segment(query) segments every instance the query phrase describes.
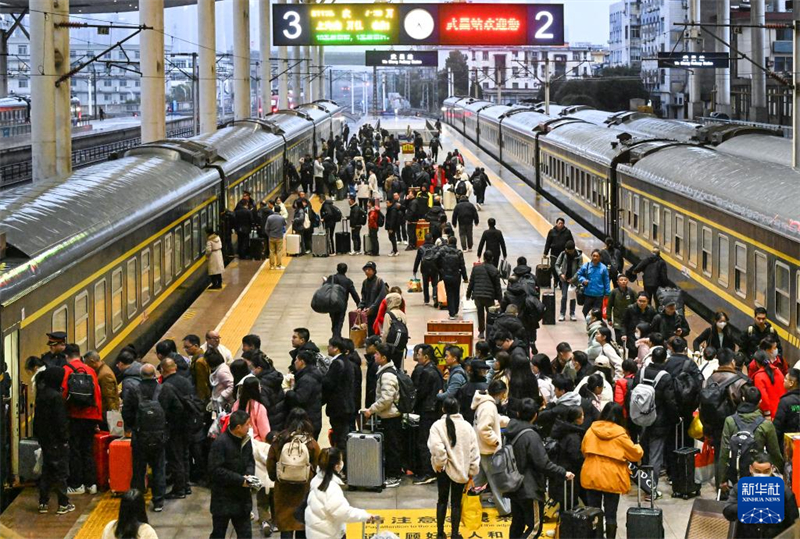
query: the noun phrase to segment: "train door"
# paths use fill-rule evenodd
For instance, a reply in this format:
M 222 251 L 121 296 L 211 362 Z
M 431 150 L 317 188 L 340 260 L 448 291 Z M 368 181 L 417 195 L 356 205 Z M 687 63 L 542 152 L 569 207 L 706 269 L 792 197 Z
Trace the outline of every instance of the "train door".
M 21 432 L 25 430 L 26 436 L 30 436 L 28 429 L 28 422 L 27 386 L 21 382 L 19 367 L 19 349 L 20 341 L 19 324 L 16 324 L 3 333 L 3 351 L 2 362 L 4 366 L 0 375 L 3 379 L 0 385 L 2 389 L 2 414 L 0 418 L 0 434 L 1 438 L 0 455 L 0 477 L 3 481 L 0 485 L 0 498 L 6 495 L 4 485 L 13 483 L 13 477 L 18 476 L 19 441 Z M 0 507 L 5 507 L 7 500 L 0 499 Z

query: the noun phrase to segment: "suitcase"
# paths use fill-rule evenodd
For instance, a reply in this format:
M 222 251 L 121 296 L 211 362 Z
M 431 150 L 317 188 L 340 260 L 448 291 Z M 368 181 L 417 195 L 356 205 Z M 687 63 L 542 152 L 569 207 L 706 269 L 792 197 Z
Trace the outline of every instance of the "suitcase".
M 638 474 L 637 506 L 628 508 L 626 519 L 627 535 L 628 539 L 664 539 L 663 514 L 662 509 L 654 507 L 653 497 L 651 496 L 650 508 L 642 507 L 641 502 L 641 474 Z M 653 468 L 648 466 L 643 468 Z
M 373 248 L 372 241 L 368 233 L 363 236 L 363 251 L 365 255 L 369 255 L 376 256 Z
M 19 479 L 21 483 L 31 482 L 37 480 L 41 474 L 35 474 L 34 469 L 37 459 L 36 452 L 40 447 L 38 441 L 34 439 L 24 439 L 19 441 Z
M 702 484 L 695 482 L 695 455 L 699 453 L 699 449 L 692 447 L 684 447 L 685 439 L 684 440 L 683 419 L 681 419 L 676 427 L 675 445 L 676 449 L 673 452 L 675 463 L 675 468 L 672 474 L 672 498 L 679 498 L 688 499 L 695 496 L 699 496 Z M 677 444 L 680 432 L 681 444 Z
M 454 210 L 456 203 L 456 198 L 455 193 L 451 190 L 445 190 L 443 195 L 442 204 L 445 210 L 448 211 Z
M 263 260 L 265 255 L 266 247 L 266 239 L 261 237 L 251 237 L 249 241 L 249 256 L 254 260 Z
M 350 433 L 347 438 L 346 448 L 347 472 L 347 484 L 349 489 L 360 488 L 382 490 L 384 482 L 383 443 L 383 434 L 375 432 L 365 432 L 365 429 L 374 430 L 374 422 L 365 420 L 362 415 L 361 419 L 362 431 Z M 366 427 L 368 422 L 372 427 Z
M 286 252 L 287 256 L 298 256 L 302 254 L 301 249 L 301 236 L 298 234 L 288 234 L 285 236 L 286 240 Z
M 728 521 L 722 513 L 727 502 L 700 498 L 696 498 L 693 502 L 688 524 L 685 535 L 685 539 L 731 538 L 735 537 L 735 522 Z
M 129 491 L 132 477 L 132 456 L 131 441 L 129 437 L 112 441 L 109 447 L 109 488 L 115 494 L 122 494 Z
M 542 325 L 555 325 L 556 321 L 556 296 L 554 290 L 550 290 L 542 292 L 542 301 L 546 308 L 542 320 Z
M 421 461 L 418 449 L 419 431 L 419 420 L 413 421 L 406 415 L 403 422 L 404 456 L 404 468 L 407 472 L 411 470 L 414 474 L 421 475 Z
M 546 255 L 542 259 L 542 263 L 536 266 L 535 273 L 536 282 L 540 289 L 549 288 L 552 286 L 552 271 L 550 263 L 550 257 Z
M 434 333 L 474 333 L 474 323 L 470 320 L 429 320 L 427 323 L 427 332 Z
M 329 257 L 327 239 L 327 234 L 324 233 L 320 234 L 315 232 L 312 236 L 312 244 L 311 248 L 312 252 L 312 256 L 317 257 Z
M 561 511 L 558 527 L 558 535 L 559 539 L 602 539 L 605 537 L 604 530 L 604 514 L 601 509 L 593 507 L 577 507 L 569 511 Z M 567 481 L 565 481 L 564 490 L 564 501 L 566 506 Z M 574 478 L 570 483 L 570 489 L 574 491 Z
M 109 446 L 114 439 L 109 432 L 103 431 L 95 433 L 93 441 L 93 454 L 96 466 L 97 486 L 99 489 L 104 490 L 108 488 L 109 478 Z
M 335 252 L 338 254 L 348 254 L 352 251 L 351 244 L 351 233 L 349 229 L 348 220 L 344 219 L 342 222 L 343 227 L 343 231 L 335 233 Z
M 437 298 L 438 304 L 440 309 L 445 309 L 447 306 L 447 297 L 445 285 L 443 280 L 439 280 L 437 287 Z

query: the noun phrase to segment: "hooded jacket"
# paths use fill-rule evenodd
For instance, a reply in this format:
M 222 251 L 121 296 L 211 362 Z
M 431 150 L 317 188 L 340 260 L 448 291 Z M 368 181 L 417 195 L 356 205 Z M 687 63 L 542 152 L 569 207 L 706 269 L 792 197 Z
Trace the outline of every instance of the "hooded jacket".
M 208 275 L 215 275 L 222 274 L 224 270 L 224 263 L 222 249 L 223 248 L 221 238 L 216 234 L 212 234 L 208 236 L 205 253 L 208 259 Z
M 651 254 L 650 256 L 642 260 L 634 267 L 630 270 L 633 275 L 643 271 L 643 283 L 646 288 L 656 288 L 660 286 L 664 286 L 669 284 L 666 262 L 658 255 Z
M 326 413 L 328 417 L 349 417 L 355 412 L 353 394 L 353 376 L 354 368 L 348 357 L 343 354 L 339 354 L 331 362 L 327 372 L 322 380 L 323 401 L 326 405 Z
M 64 375 L 62 387 L 64 398 L 67 402 L 68 415 L 72 419 L 85 419 L 95 421 L 103 421 L 104 417 L 103 410 L 103 396 L 98 381 L 97 374 L 94 369 L 85 364 L 81 359 L 77 358 L 69 360 L 64 368 Z M 94 390 L 94 405 L 85 407 L 75 406 L 70 403 L 68 396 L 68 384 L 69 376 L 75 372 L 89 374 L 93 380 Z
M 325 492 L 318 489 L 324 478 L 324 473 L 321 469 L 311 481 L 305 513 L 305 531 L 307 539 L 326 539 L 344 537 L 346 533 L 346 524 L 350 522 L 365 522 L 372 516 L 365 511 L 351 506 L 346 498 L 342 489 L 343 483 L 336 475 L 332 477 Z
M 545 409 L 539 412 L 536 422 L 544 436 L 551 436 L 551 430 L 558 419 L 565 419 L 568 407 L 580 407 L 582 399 L 577 390 L 573 390 L 565 393 L 553 401 L 547 404 Z
M 544 254 L 547 255 L 548 253 L 552 256 L 558 257 L 563 252 L 568 241 L 574 241 L 572 233 L 566 226 L 559 230 L 554 226 L 547 234 L 544 250 Z
M 581 449 L 585 459 L 581 472 L 581 486 L 586 489 L 612 493 L 625 494 L 630 490 L 630 472 L 628 462 L 639 462 L 645 453 L 639 444 L 634 444 L 623 427 L 611 422 L 598 420 L 593 423 L 583 438 Z
M 479 451 L 481 455 L 493 455 L 501 446 L 501 428 L 506 427 L 509 423 L 509 418 L 499 414 L 494 398 L 486 392 L 478 392 L 474 395 L 471 407 L 475 412 L 474 428 L 477 436 Z
M 558 275 L 564 274 L 567 280 L 568 280 L 575 276 L 581 267 L 582 255 L 582 251 L 576 248 L 574 256 L 568 256 L 566 251 L 562 251 L 558 256 L 555 263 L 555 270 Z
M 470 228 L 479 224 L 479 216 L 477 210 L 473 204 L 466 199 L 463 199 L 457 203 L 453 211 L 451 222 L 454 228 L 461 227 L 462 230 Z
M 414 412 L 418 414 L 429 413 L 436 413 L 437 401 L 436 396 L 443 387 L 443 377 L 435 363 L 431 361 L 424 365 L 420 364 L 416 365 L 411 375 L 412 380 L 417 391 L 414 407 Z
M 502 297 L 502 290 L 500 280 L 500 274 L 496 267 L 490 263 L 485 262 L 472 267 L 471 273 L 468 286 L 466 292 L 467 299 L 471 298 L 489 301 L 497 300 L 498 302 Z
M 560 482 L 564 481 L 566 477 L 566 470 L 549 459 L 540 435 L 530 423 L 511 419 L 506 430 L 506 443 L 512 443 L 517 466 L 524 477 L 522 486 L 510 496 L 521 499 L 542 501 L 546 500 L 545 489 L 547 476 Z
M 119 378 L 121 389 L 121 400 L 124 400 L 129 392 L 138 388 L 141 379 L 140 372 L 143 365 L 138 361 L 134 361 L 129 367 L 120 373 Z
M 399 399 L 399 384 L 394 369 L 394 364 L 389 362 L 378 368 L 377 375 L 377 383 L 375 393 L 375 400 L 369 408 L 370 414 L 374 414 L 383 419 L 399 417 L 401 415 L 397 407 L 397 403 Z
M 582 426 L 571 423 L 559 418 L 556 422 L 551 432 L 551 437 L 558 441 L 559 445 L 559 451 L 556 463 L 579 477 L 584 461 L 584 457 L 581 449 L 582 441 L 586 431 Z
M 771 463 L 778 469 L 782 471 L 784 464 L 783 456 L 780 449 L 774 424 L 770 420 L 765 420 L 754 430 L 755 451 L 767 450 Z M 718 482 L 722 483 L 728 480 L 728 467 L 730 456 L 730 440 L 738 430 L 733 414 L 725 419 L 722 435 L 719 462 L 717 469 L 719 474 Z M 739 416 L 743 425 L 750 425 L 759 417 L 763 417 L 757 405 L 742 402 L 739 406 L 735 415 Z
M 800 431 L 800 389 L 795 389 L 786 393 L 781 397 L 777 407 L 777 411 L 774 416 L 773 421 L 779 443 L 783 448 L 783 438 L 785 433 L 792 433 Z
M 386 295 L 386 314 L 383 319 L 383 324 L 381 334 L 381 340 L 386 343 L 392 321 L 392 318 L 389 313 L 397 319 L 407 325 L 407 321 L 405 313 L 402 311 L 401 306 L 403 302 L 402 297 L 396 293 L 390 293 Z
M 212 445 L 208 455 L 209 482 L 211 486 L 211 495 L 210 512 L 214 517 L 227 516 L 245 516 L 252 510 L 252 499 L 249 488 L 244 486 L 244 476 L 255 474 L 255 464 L 252 448 L 252 444 L 249 437 L 241 438 L 235 436 L 228 430 L 219 435 Z
M 34 434 L 42 447 L 51 447 L 55 445 L 68 443 L 70 436 L 66 403 L 63 398 L 61 386 L 65 375 L 65 369 L 61 367 L 49 367 L 36 376 L 39 383 L 36 396 L 34 422 Z
M 304 408 L 316 430 L 321 428 L 322 386 L 322 376 L 316 366 L 310 365 L 295 373 L 295 377 L 294 388 L 286 393 L 286 405 L 290 411 L 294 407 Z
M 587 297 L 601 297 L 610 295 L 610 279 L 608 269 L 602 262 L 594 263 L 590 261 L 582 266 L 576 274 L 575 279 L 579 284 L 585 284 L 584 292 Z
M 456 442 L 454 446 L 450 443 L 446 424 L 448 416 L 443 416 L 432 425 L 428 439 L 427 444 L 431 457 L 431 466 L 436 471 L 443 470 L 454 483 L 465 484 L 478 473 L 480 462 L 480 455 L 476 433 L 470 424 L 464 420 L 460 413 L 449 416 L 455 426 Z

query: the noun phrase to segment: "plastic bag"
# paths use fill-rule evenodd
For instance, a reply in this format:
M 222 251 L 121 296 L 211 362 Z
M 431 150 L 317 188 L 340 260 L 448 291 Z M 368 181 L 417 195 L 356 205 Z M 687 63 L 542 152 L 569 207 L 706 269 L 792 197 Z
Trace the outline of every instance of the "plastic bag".
M 474 485 L 471 479 L 466 487 L 462 496 L 462 508 L 460 524 L 462 528 L 473 532 L 481 528 L 482 511 L 483 512 L 479 494 L 470 495 L 470 491 Z
M 34 476 L 37 477 L 41 476 L 42 471 L 43 467 L 43 453 L 41 448 L 37 448 L 34 453 L 36 460 L 32 471 Z
M 691 423 L 688 429 L 688 435 L 692 438 L 699 440 L 703 440 L 703 426 L 698 414 L 695 414 Z
M 713 446 L 708 439 L 704 440 L 702 448 L 699 453 L 695 454 L 695 482 L 702 484 L 705 483 L 714 484 L 715 470 L 715 455 Z
M 413 278 L 408 280 L 407 291 L 410 293 L 417 293 L 422 291 L 422 285 L 420 279 Z
M 106 412 L 106 419 L 109 429 L 109 433 L 112 437 L 116 437 L 120 438 L 124 437 L 124 424 L 120 410 L 110 410 Z

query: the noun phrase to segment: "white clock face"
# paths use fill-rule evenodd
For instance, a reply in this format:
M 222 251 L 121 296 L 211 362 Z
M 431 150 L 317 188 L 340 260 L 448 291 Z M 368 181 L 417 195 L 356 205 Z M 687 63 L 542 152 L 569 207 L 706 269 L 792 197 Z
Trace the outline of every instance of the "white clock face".
M 404 28 L 406 32 L 412 39 L 419 40 L 427 39 L 433 32 L 435 24 L 432 15 L 424 9 L 418 8 L 410 11 L 406 16 L 404 22 Z

